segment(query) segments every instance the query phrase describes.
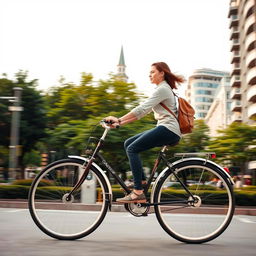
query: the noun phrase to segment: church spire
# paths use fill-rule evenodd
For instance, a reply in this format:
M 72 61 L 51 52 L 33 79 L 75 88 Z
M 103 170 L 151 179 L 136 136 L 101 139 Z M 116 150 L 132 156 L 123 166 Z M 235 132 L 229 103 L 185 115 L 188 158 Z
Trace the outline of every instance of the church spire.
M 118 65 L 117 66 L 117 76 L 119 79 L 127 82 L 128 77 L 127 76 L 125 72 L 126 67 L 125 62 L 124 56 L 123 45 L 121 48 L 121 51 Z

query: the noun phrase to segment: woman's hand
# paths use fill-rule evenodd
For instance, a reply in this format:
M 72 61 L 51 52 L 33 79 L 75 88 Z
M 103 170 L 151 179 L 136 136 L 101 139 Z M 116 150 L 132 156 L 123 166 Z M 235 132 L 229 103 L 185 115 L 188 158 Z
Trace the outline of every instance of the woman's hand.
M 104 121 L 112 128 L 118 128 L 116 127 L 120 126 L 119 119 L 113 116 L 109 116 L 105 118 L 104 117 Z

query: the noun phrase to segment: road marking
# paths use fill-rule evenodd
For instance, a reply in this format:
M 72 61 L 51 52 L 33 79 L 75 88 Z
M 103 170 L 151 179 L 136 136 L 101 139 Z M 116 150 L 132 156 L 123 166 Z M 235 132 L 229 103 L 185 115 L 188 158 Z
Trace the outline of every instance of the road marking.
M 236 217 L 238 220 L 244 223 L 251 223 L 249 224 L 253 223 L 256 224 L 256 221 L 251 220 L 247 218 L 241 217 Z
M 28 209 L 2 209 L 1 208 L 0 213 L 13 213 L 25 211 L 28 211 Z

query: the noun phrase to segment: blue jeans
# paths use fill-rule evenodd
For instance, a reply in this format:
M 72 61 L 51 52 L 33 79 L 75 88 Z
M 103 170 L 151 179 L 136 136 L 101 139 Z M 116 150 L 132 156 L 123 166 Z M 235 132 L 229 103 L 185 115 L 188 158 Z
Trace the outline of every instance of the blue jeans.
M 142 180 L 146 180 L 146 178 L 142 167 L 142 163 L 140 158 L 139 153 L 155 147 L 160 147 L 165 145 L 174 144 L 179 142 L 180 138 L 179 136 L 163 126 L 158 126 L 154 128 L 146 131 L 145 131 L 130 138 L 125 141 L 124 146 L 128 157 L 134 180 L 134 188 L 138 190 L 142 190 L 142 183 L 141 185 Z

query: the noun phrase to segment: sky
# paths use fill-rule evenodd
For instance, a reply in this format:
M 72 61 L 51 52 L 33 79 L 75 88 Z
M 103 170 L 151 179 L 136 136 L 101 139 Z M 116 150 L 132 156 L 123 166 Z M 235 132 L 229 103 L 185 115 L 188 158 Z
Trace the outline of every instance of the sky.
M 129 82 L 134 82 L 140 91 L 149 95 L 154 87 L 150 85 L 149 72 L 151 64 L 158 61 L 165 61 L 174 73 L 182 75 L 187 79 L 196 68 L 209 68 L 226 71 L 230 71 L 231 67 L 230 62 L 229 19 L 228 21 L 229 0 L 0 0 L 0 74 L 6 73 L 11 80 L 19 70 L 27 70 L 29 74 L 29 79 L 39 79 L 39 89 L 46 90 L 50 87 L 58 85 L 58 81 L 62 75 L 67 82 L 79 83 L 82 72 L 92 73 L 95 81 L 108 78 L 111 72 L 116 72 L 121 48 L 123 44 L 126 67 L 126 72 L 129 78 Z M 181 94 L 186 87 L 186 82 L 181 88 Z

